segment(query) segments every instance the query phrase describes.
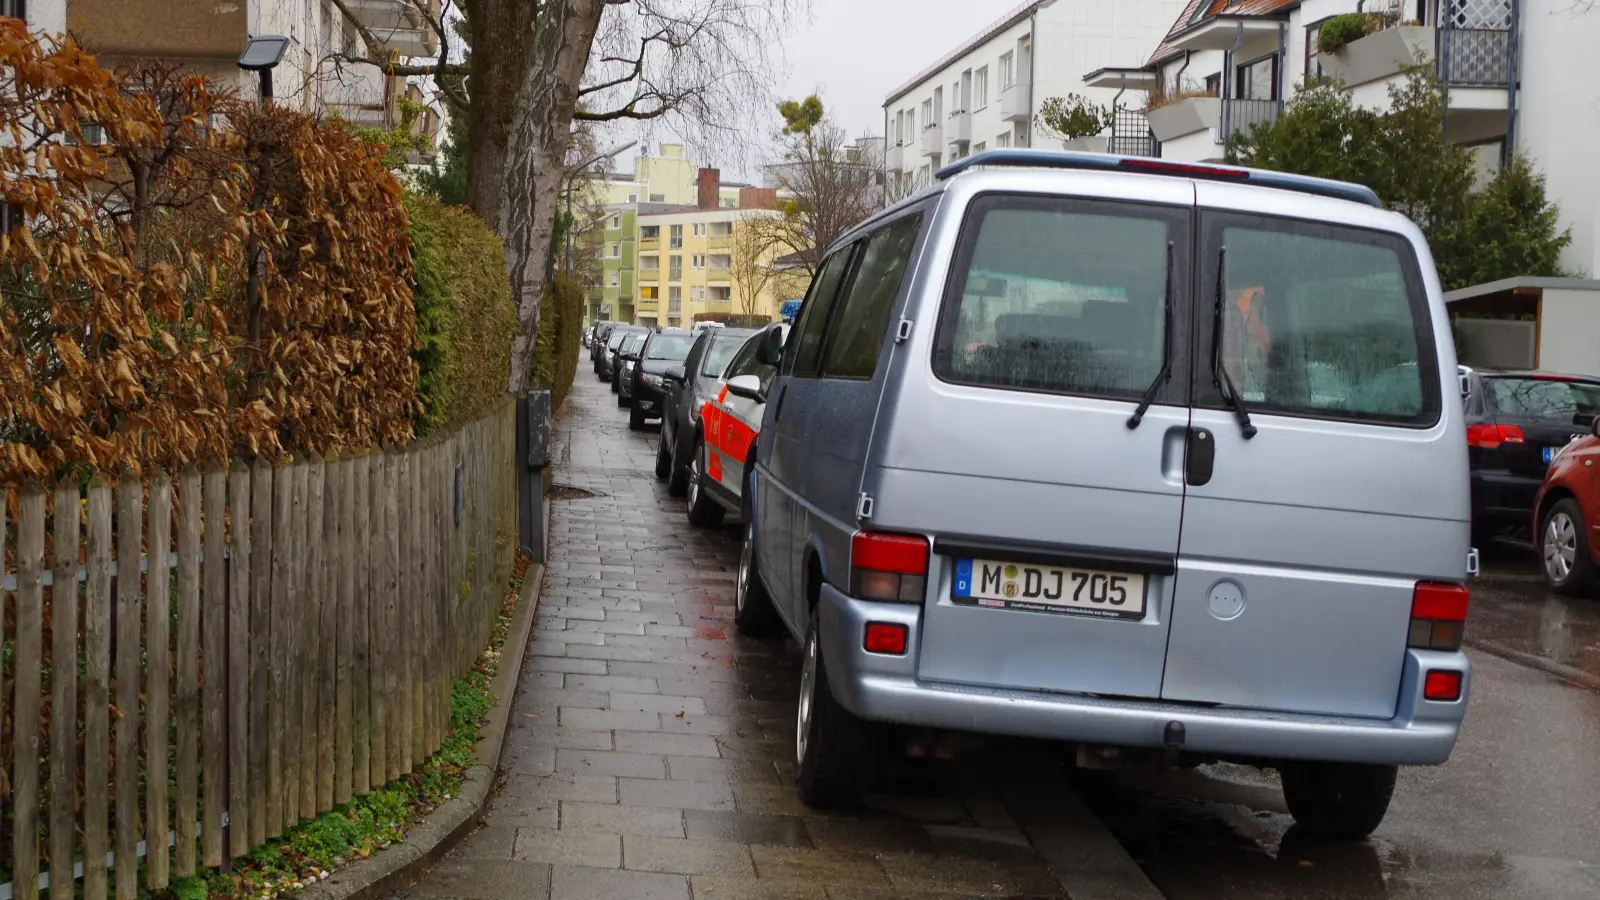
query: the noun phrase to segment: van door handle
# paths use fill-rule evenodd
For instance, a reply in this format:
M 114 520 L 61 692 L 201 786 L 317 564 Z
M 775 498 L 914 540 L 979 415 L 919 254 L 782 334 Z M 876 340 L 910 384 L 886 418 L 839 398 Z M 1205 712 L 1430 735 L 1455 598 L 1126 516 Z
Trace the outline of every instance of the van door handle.
M 1214 471 L 1215 453 L 1215 436 L 1206 428 L 1191 428 L 1188 434 L 1187 447 L 1185 457 L 1185 474 L 1187 484 L 1191 486 L 1203 486 L 1211 480 Z

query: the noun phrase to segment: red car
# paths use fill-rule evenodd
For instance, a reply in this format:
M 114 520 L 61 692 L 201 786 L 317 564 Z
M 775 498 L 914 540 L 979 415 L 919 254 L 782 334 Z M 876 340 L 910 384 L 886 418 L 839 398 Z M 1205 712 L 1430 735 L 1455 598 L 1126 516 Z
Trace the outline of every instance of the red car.
M 1600 418 L 1587 434 L 1577 438 L 1557 452 L 1546 473 L 1535 504 L 1532 525 L 1535 547 L 1541 556 L 1543 576 L 1550 587 L 1565 593 L 1580 593 L 1590 588 L 1600 567 L 1600 463 Z

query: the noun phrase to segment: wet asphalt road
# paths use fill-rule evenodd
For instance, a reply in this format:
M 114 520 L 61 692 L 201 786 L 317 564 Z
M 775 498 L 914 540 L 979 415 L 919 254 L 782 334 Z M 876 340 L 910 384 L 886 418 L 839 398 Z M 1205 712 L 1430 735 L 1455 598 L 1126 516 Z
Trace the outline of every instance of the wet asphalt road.
M 1468 633 L 1475 670 L 1470 712 L 1454 756 L 1444 767 L 1404 769 L 1387 819 L 1368 843 L 1342 846 L 1306 841 L 1293 830 L 1273 774 L 1220 765 L 1168 776 L 1128 773 L 1081 778 L 1087 800 L 1169 900 L 1387 898 L 1591 900 L 1600 896 L 1600 694 L 1585 685 L 1600 684 L 1600 588 L 1591 597 L 1567 598 L 1544 591 L 1532 553 L 1503 546 L 1486 554 L 1485 574 L 1474 582 Z

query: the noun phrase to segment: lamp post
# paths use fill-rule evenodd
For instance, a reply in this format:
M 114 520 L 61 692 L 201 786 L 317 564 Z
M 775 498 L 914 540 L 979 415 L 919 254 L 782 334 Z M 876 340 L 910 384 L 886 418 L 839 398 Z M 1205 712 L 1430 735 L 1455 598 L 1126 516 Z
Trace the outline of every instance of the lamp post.
M 613 157 L 635 146 L 639 142 L 635 140 L 607 152 L 592 157 L 573 169 L 572 174 L 568 176 L 565 192 L 567 221 L 564 271 L 570 276 L 572 265 L 573 232 L 572 203 L 573 183 L 577 176 L 599 161 Z
M 260 79 L 260 93 L 263 105 L 267 105 L 273 98 L 272 71 L 281 61 L 289 44 L 289 38 L 279 35 L 260 35 L 249 39 L 237 62 L 238 67 L 244 70 L 257 72 Z

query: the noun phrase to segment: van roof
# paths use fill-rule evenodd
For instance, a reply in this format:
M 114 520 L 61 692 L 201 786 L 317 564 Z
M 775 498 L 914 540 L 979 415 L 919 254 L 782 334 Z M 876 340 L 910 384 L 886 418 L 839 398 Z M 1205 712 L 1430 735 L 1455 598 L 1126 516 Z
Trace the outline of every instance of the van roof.
M 987 151 L 964 158 L 940 169 L 935 176 L 937 181 L 944 182 L 971 169 L 982 166 L 1117 171 L 1249 184 L 1328 197 L 1383 208 L 1375 192 L 1366 186 L 1332 180 L 1236 166 L 1183 163 L 1157 159 L 1084 152 L 1047 151 L 1014 148 Z

